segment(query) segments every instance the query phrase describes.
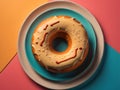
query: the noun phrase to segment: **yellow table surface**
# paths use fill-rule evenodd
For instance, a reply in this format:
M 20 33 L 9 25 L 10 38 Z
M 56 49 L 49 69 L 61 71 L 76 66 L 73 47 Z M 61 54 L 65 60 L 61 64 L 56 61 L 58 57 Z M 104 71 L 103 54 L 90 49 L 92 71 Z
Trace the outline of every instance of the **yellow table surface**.
M 0 3 L 0 71 L 1 73 L 6 66 L 12 59 L 15 55 L 17 51 L 17 46 L 18 34 L 21 26 L 26 17 L 30 14 L 29 13 L 37 7 L 44 3 L 48 1 L 49 0 L 1 0 Z

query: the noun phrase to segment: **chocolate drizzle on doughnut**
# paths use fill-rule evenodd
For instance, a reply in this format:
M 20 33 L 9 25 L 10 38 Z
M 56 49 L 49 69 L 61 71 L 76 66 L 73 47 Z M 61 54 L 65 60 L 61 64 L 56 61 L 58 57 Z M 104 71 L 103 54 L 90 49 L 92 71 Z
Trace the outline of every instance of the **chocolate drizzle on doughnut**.
M 48 26 L 47 24 L 43 30 L 46 30 Z
M 74 56 L 71 57 L 64 60 L 58 61 L 56 61 L 56 64 L 60 64 L 61 63 L 69 60 L 76 57 L 77 55 L 78 47 L 76 50 L 75 48 L 75 52 Z
M 40 44 L 40 46 L 42 46 L 48 33 L 45 33 L 42 41 Z
M 80 24 L 80 22 L 74 18 L 73 19 L 74 21 Z
M 81 50 L 82 50 L 82 47 L 78 48 Z
M 53 23 L 49 26 L 54 26 L 56 24 L 60 22 L 61 21 L 58 21 Z
M 38 42 L 35 43 L 38 44 Z

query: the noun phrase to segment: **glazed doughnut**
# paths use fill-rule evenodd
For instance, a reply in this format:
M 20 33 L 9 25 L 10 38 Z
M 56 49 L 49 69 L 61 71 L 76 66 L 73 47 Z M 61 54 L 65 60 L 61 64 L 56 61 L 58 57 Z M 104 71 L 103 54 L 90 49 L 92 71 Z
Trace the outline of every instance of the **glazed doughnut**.
M 35 29 L 32 38 L 32 44 L 31 42 L 32 50 L 33 54 L 36 60 L 44 67 L 49 71 L 57 73 L 69 72 L 74 70 L 82 64 L 87 56 L 89 48 L 89 46 L 88 37 L 86 32 L 85 29 L 81 23 L 74 18 L 67 16 L 52 16 L 54 17 L 50 17 L 44 20 L 40 23 L 39 24 Z M 66 40 L 67 44 L 68 44 L 67 48 L 63 51 L 59 51 L 55 50 L 53 46 L 53 41 L 57 38 L 61 38 L 65 40 Z

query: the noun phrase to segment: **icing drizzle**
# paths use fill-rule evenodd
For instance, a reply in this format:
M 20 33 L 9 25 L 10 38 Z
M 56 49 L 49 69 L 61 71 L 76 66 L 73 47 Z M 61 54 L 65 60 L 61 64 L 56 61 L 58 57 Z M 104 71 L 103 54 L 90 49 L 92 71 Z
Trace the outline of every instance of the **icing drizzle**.
M 42 46 L 48 33 L 45 33 L 42 41 L 40 44 L 40 46 Z
M 78 47 L 76 50 L 75 48 L 75 52 L 74 56 L 68 58 L 64 60 L 58 61 L 56 61 L 56 64 L 60 64 L 61 63 L 69 60 L 76 57 L 77 55 Z
M 47 24 L 43 30 L 46 30 L 48 26 Z
M 74 21 L 80 24 L 80 22 L 74 18 L 73 19 Z
M 49 26 L 54 26 L 56 24 L 60 22 L 61 21 L 58 21 L 53 23 Z

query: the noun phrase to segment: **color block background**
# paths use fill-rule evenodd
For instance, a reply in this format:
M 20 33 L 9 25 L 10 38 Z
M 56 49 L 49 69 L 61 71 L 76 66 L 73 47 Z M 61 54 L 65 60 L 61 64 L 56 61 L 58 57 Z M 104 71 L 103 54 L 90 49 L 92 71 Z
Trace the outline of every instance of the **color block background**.
M 46 0 L 17 0 L 15 1 L 3 0 L 1 1 L 0 2 L 0 43 L 1 41 L 0 48 L 0 71 L 2 71 L 0 74 L 0 90 L 9 90 L 7 89 L 14 90 L 46 90 L 46 89 L 35 83 L 30 79 L 28 77 L 24 72 L 19 62 L 18 57 L 16 53 L 17 51 L 17 44 L 18 32 L 24 20 L 33 9 L 46 2 L 48 1 Z M 104 64 L 101 70 L 98 74 L 95 79 L 82 88 L 80 89 L 83 90 L 119 90 L 120 88 L 120 45 L 119 41 L 120 35 L 120 17 L 119 19 L 120 14 L 119 5 L 120 1 L 118 0 L 71 0 L 80 4 L 89 10 L 97 19 L 101 26 L 104 33 L 105 41 L 105 52 L 103 58 Z M 80 88 L 79 86 L 72 89 L 73 90 L 79 90 Z M 7 67 L 4 69 L 5 65 Z

